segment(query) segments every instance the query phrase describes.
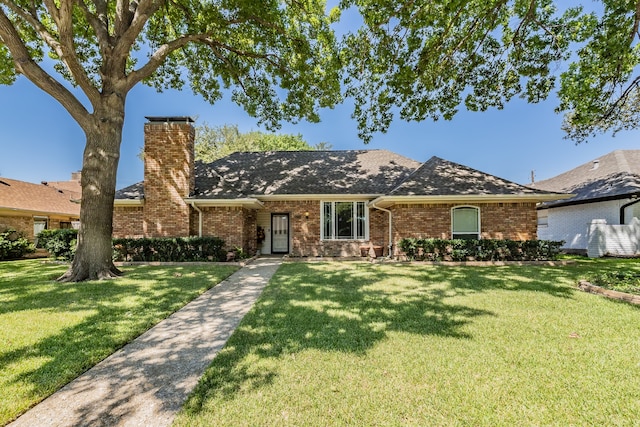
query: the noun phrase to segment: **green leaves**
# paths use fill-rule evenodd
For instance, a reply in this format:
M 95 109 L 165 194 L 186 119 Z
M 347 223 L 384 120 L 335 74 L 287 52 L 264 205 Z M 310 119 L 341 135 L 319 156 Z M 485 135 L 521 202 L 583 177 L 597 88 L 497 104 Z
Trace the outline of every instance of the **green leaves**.
M 14 83 L 16 78 L 16 71 L 13 64 L 10 54 L 7 48 L 0 43 L 0 84 L 10 85 Z
M 479 1 L 412 2 L 369 1 L 343 1 L 343 7 L 356 6 L 362 15 L 365 26 L 346 37 L 343 52 L 347 68 L 347 94 L 355 99 L 355 117 L 363 138 L 368 141 L 374 132 L 385 131 L 396 115 L 405 120 L 452 119 L 462 104 L 471 111 L 483 111 L 491 107 L 502 108 L 513 96 L 520 96 L 533 103 L 547 98 L 555 83 L 552 68 L 569 56 L 568 48 L 571 41 L 582 35 L 580 7 L 569 9 L 561 14 L 552 0 L 532 1 L 509 1 L 503 0 Z
M 196 159 L 208 163 L 235 152 L 256 151 L 304 151 L 318 149 L 331 149 L 326 143 L 321 143 L 316 146 L 311 146 L 303 140 L 301 134 L 273 134 L 254 131 L 247 133 L 241 133 L 236 125 L 228 125 L 209 127 L 206 123 L 196 128 L 196 138 L 195 151 Z
M 561 103 L 557 111 L 566 111 L 564 127 L 570 137 L 580 142 L 600 132 L 616 132 L 623 129 L 636 128 L 640 120 L 640 108 L 638 86 L 640 76 L 634 74 L 634 70 L 640 63 L 637 26 L 639 18 L 636 1 L 603 1 L 604 9 L 598 17 L 594 14 L 584 18 L 578 31 L 585 43 L 576 52 L 577 58 L 562 75 L 562 82 L 559 92 Z

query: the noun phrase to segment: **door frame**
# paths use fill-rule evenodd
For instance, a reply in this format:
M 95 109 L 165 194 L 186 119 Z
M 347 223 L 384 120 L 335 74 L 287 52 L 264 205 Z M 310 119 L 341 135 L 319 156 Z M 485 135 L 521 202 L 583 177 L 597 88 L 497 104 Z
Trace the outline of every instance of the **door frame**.
M 271 232 L 271 254 L 288 254 L 290 250 L 290 227 L 291 229 L 290 222 L 290 217 L 289 213 L 271 213 L 271 222 L 270 226 Z M 274 229 L 274 216 L 287 216 L 287 230 L 286 237 L 287 235 L 286 244 L 286 251 L 274 251 L 273 246 L 274 248 L 274 235 L 273 237 Z

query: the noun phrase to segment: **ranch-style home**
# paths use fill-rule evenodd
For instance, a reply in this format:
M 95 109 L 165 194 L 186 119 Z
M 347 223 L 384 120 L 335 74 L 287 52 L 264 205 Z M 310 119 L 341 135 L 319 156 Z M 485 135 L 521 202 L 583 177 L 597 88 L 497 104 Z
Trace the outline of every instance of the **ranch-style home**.
M 16 230 L 33 242 L 40 231 L 50 228 L 68 228 L 77 227 L 79 223 L 80 203 L 81 190 L 80 185 L 80 172 L 72 173 L 72 179 L 68 181 L 32 183 L 0 177 L 0 232 L 10 229 Z
M 117 191 L 114 206 L 113 232 L 115 237 L 214 236 L 224 239 L 228 248 L 243 248 L 247 253 L 286 254 L 293 256 L 359 256 L 366 247 L 380 247 L 386 254 L 398 254 L 398 241 L 403 237 L 536 239 L 536 203 L 569 196 L 559 193 L 529 188 L 468 167 L 435 157 L 421 163 L 385 150 L 250 152 L 235 153 L 208 164 L 193 160 L 195 132 L 192 119 L 185 117 L 146 117 L 144 152 L 144 181 Z

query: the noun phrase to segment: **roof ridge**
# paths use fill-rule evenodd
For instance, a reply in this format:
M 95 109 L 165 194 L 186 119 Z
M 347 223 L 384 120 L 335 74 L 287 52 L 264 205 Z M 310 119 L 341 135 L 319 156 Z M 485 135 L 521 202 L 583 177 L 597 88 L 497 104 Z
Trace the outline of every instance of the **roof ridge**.
M 631 173 L 631 169 L 627 161 L 626 156 L 623 150 L 615 150 L 613 153 L 618 164 L 621 172 L 623 171 L 629 173 Z

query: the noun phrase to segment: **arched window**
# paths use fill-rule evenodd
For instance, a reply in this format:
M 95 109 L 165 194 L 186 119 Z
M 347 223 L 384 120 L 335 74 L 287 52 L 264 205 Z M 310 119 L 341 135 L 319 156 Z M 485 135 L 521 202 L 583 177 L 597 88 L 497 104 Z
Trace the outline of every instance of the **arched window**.
M 461 206 L 452 208 L 452 239 L 479 239 L 480 235 L 480 208 L 469 206 Z

